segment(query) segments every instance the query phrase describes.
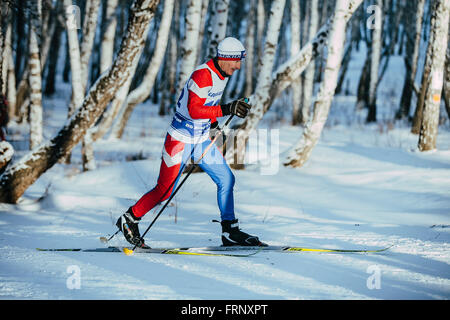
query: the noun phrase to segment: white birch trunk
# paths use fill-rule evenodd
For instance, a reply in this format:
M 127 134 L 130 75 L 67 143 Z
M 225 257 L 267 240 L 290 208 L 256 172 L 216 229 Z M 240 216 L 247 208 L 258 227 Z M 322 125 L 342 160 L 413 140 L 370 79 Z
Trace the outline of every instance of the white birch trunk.
M 216 54 L 217 47 L 220 41 L 224 39 L 226 34 L 227 23 L 228 15 L 229 0 L 214 0 L 214 6 L 213 8 L 214 12 L 214 16 L 212 22 L 212 31 L 211 36 L 208 47 L 207 55 L 207 59 L 213 58 Z
M 81 156 L 82 158 L 82 167 L 83 171 L 91 171 L 96 169 L 97 167 L 94 155 L 94 149 L 93 144 L 92 131 L 88 129 L 82 140 Z
M 12 54 L 12 52 L 9 53 L 8 60 L 9 58 L 8 69 L 7 98 L 9 105 L 9 118 L 11 119 L 15 119 L 16 117 L 16 83 L 15 70 L 14 66 L 15 66 Z
M 383 10 L 383 0 L 376 0 L 376 9 L 374 13 L 374 21 L 372 33 L 371 55 L 370 68 L 370 72 L 369 93 L 368 98 L 369 106 L 369 110 L 367 118 L 368 122 L 376 122 L 376 94 L 378 85 L 379 73 L 379 69 L 381 54 L 381 45 Z
M 341 63 L 345 39 L 346 39 L 346 21 L 345 17 L 348 13 L 350 0 L 337 0 L 333 21 L 329 35 L 328 42 L 328 53 L 324 75 L 314 105 L 314 115 L 312 121 L 308 122 L 304 130 L 301 138 L 288 156 L 285 166 L 301 167 L 308 159 L 315 145 L 317 144 L 326 121 L 337 84 L 338 75 Z
M 52 39 L 56 28 L 57 18 L 52 15 L 53 6 L 57 8 L 57 4 L 53 5 L 51 0 L 43 0 L 44 2 L 42 10 L 42 38 L 40 48 L 40 52 L 41 70 L 44 70 L 48 59 Z
M 101 0 L 88 0 L 87 11 L 85 17 L 83 28 L 83 36 L 80 48 L 80 53 L 81 67 L 83 86 L 84 86 L 83 95 L 86 89 L 85 89 L 88 83 L 89 69 L 91 55 L 97 26 L 99 9 Z
M 397 118 L 408 117 L 410 112 L 411 98 L 414 90 L 417 68 L 422 30 L 423 15 L 424 11 L 425 0 L 419 0 L 415 1 L 418 6 L 415 6 L 409 2 L 407 3 L 407 7 L 412 9 L 406 13 L 409 14 L 414 14 L 413 10 L 415 10 L 414 20 L 406 26 L 409 27 L 415 31 L 413 36 L 406 35 L 406 54 L 405 61 L 406 73 L 404 86 L 400 103 L 400 106 Z
M 433 46 L 431 45 L 434 41 L 435 32 L 431 32 L 435 27 L 434 25 L 437 19 L 431 19 L 430 24 L 430 30 L 424 65 L 422 73 L 420 90 L 417 99 L 416 108 L 415 108 L 411 132 L 415 134 L 420 134 L 420 132 L 423 116 L 423 111 L 427 92 L 429 83 L 428 79 L 431 71 L 432 54 Z M 433 9 L 432 3 L 429 3 L 429 9 L 431 13 Z
M 265 26 L 265 15 L 264 0 L 257 0 L 256 17 L 256 22 L 257 26 L 256 33 L 256 45 L 257 43 L 256 51 L 258 64 L 257 65 L 259 69 L 260 63 L 260 59 L 262 59 L 263 52 L 264 48 L 263 44 L 264 44 L 263 34 Z
M 185 35 L 183 40 L 183 44 L 181 50 L 181 56 L 182 62 L 178 80 L 177 90 L 178 94 L 182 89 L 190 75 L 194 71 L 197 55 L 197 50 L 200 22 L 202 17 L 200 17 L 202 1 L 196 0 L 189 0 L 186 17 L 185 21 L 186 25 Z
M 300 0 L 291 0 L 291 6 L 290 10 L 291 16 L 291 44 L 290 49 L 291 57 L 296 55 L 300 50 L 300 22 L 301 18 L 300 11 Z M 292 124 L 296 125 L 300 122 L 301 116 L 300 117 L 301 103 L 301 92 L 302 88 L 301 85 L 302 83 L 301 78 L 298 78 L 293 81 L 291 85 L 292 95 L 292 103 L 293 107 L 292 112 Z
M 167 114 L 168 110 L 175 102 L 175 93 L 176 79 L 177 63 L 178 41 L 178 34 L 177 30 L 179 23 L 179 15 L 180 5 L 179 1 L 175 1 L 174 5 L 173 14 L 173 21 L 170 29 L 168 46 L 166 56 L 165 69 L 164 86 L 159 112 L 160 116 Z M 206 49 L 202 49 L 202 53 L 206 53 Z M 113 133 L 109 137 L 114 138 Z
M 48 54 L 52 36 L 55 29 L 55 22 L 47 29 L 47 23 L 49 19 L 46 19 L 45 24 L 42 23 L 42 0 L 30 0 L 31 5 L 39 7 L 41 17 L 40 24 L 40 29 L 45 29 L 44 32 L 39 31 L 39 48 L 40 64 L 41 71 L 44 70 L 45 63 L 47 60 L 47 56 Z M 30 70 L 29 68 L 25 68 L 22 74 L 22 76 L 17 87 L 16 104 L 16 108 L 22 112 L 28 110 L 30 97 L 29 76 Z M 21 120 L 26 123 L 27 119 L 26 114 L 19 115 L 26 118 Z
M 55 137 L 29 153 L 8 167 L 0 177 L 0 202 L 16 203 L 29 186 L 35 182 L 42 174 L 53 166 L 60 159 L 68 154 L 74 146 L 78 144 L 88 130 L 96 121 L 118 90 L 128 79 L 134 58 L 141 52 L 145 42 L 144 35 L 155 12 L 159 0 L 135 0 L 131 8 L 127 31 L 121 43 L 121 47 L 115 60 L 109 71 L 102 74 L 89 91 L 82 105 L 61 129 Z
M 2 56 L 2 60 L 0 63 L 0 94 L 4 94 L 5 93 L 5 89 L 4 86 L 6 85 L 3 78 L 3 69 L 5 68 L 4 64 L 4 60 L 3 54 Z M 5 38 L 3 34 L 3 31 L 1 27 L 3 24 L 1 10 L 1 4 L 0 6 L 0 53 L 1 55 L 3 51 L 4 48 Z
M 249 15 L 247 21 L 247 29 L 245 41 L 246 52 L 245 75 L 245 80 L 246 80 L 244 93 L 246 97 L 250 96 L 252 92 L 253 88 L 253 68 L 254 64 L 253 64 L 255 53 L 255 27 L 256 21 L 254 13 L 254 7 L 256 3 L 256 0 L 251 0 L 250 4 Z
M 16 82 L 14 65 L 13 53 L 11 45 L 12 43 L 12 23 L 9 21 L 5 34 L 4 39 L 4 44 L 3 61 L 2 72 L 4 73 L 4 77 L 2 82 L 3 88 L 2 87 L 3 93 L 7 97 L 8 103 L 8 115 L 11 120 L 15 118 L 16 94 Z
M 221 99 L 224 101 L 228 101 L 242 95 L 243 89 L 242 91 L 243 78 L 245 74 L 244 70 L 237 70 L 234 74 L 229 80 L 226 87 L 224 94 Z M 239 29 L 234 36 L 241 39 L 245 37 L 246 31 L 246 26 L 247 22 L 245 19 L 241 19 L 237 25 L 239 25 Z M 248 7 L 243 9 L 243 13 L 248 13 Z
M 105 19 L 106 23 L 105 31 L 104 31 L 101 44 L 100 63 L 100 73 L 105 72 L 111 65 L 113 61 L 114 49 L 114 42 L 117 25 L 117 18 L 116 11 L 118 4 L 118 0 L 107 0 L 106 3 L 106 8 L 105 12 L 106 16 L 102 18 Z
M 0 74 L 2 78 L 1 84 L 2 84 L 1 90 L 1 94 L 5 95 L 6 97 L 7 89 L 9 61 L 9 57 L 11 54 L 12 49 L 11 48 L 11 32 L 12 26 L 11 22 L 8 22 L 5 34 L 3 38 L 3 43 L 0 42 L 0 48 L 5 49 L 1 53 L 2 57 L 1 66 L 1 70 Z M 1 20 L 0 18 L 0 22 L 1 24 Z
M 83 39 L 81 45 L 80 52 L 83 93 L 83 97 L 88 83 L 88 81 L 90 60 L 97 26 L 99 9 L 101 0 L 89 0 L 87 5 L 83 29 Z M 96 169 L 93 144 L 92 133 L 88 130 L 85 136 L 82 140 L 82 161 L 83 171 L 92 170 Z
M 93 0 L 87 1 L 85 19 L 83 29 L 83 39 L 80 47 L 78 40 L 77 29 L 77 25 L 73 23 L 76 19 L 72 10 L 72 0 L 64 0 L 64 6 L 66 14 L 66 27 L 68 39 L 72 78 L 72 97 L 68 113 L 69 117 L 80 107 L 84 99 L 88 78 L 88 70 L 95 34 L 97 23 L 100 0 Z M 82 146 L 83 170 L 96 168 L 92 145 L 85 145 L 91 143 L 92 139 L 88 134 L 87 140 L 83 139 Z
M 302 99 L 303 97 L 302 106 L 302 124 L 305 125 L 308 120 L 310 115 L 311 103 L 314 92 L 314 82 L 315 66 L 315 62 L 313 59 L 306 69 L 303 84 L 303 92 Z M 319 17 L 318 12 L 318 0 L 311 0 L 309 9 L 310 19 L 308 37 L 308 41 L 312 41 L 317 33 Z
M 435 20 L 431 31 L 434 41 L 428 44 L 432 47 L 431 54 L 430 73 L 427 82 L 427 90 L 425 96 L 423 116 L 419 137 L 418 147 L 420 151 L 427 151 L 436 149 L 436 142 L 438 131 L 440 106 L 443 83 L 445 59 L 448 39 L 449 18 L 450 8 L 450 0 L 435 0 L 432 17 Z
M 206 51 L 203 50 L 203 43 L 204 35 L 206 24 L 206 19 L 208 11 L 209 1 L 210 0 L 202 0 L 201 18 L 199 30 L 199 40 L 197 46 L 197 63 L 195 64 L 199 64 L 203 62 L 203 55 Z
M 29 44 L 29 68 L 30 106 L 30 149 L 33 149 L 40 145 L 43 139 L 43 121 L 42 98 L 41 65 L 39 51 L 39 43 L 41 23 L 42 5 L 41 0 L 37 1 L 33 1 L 29 2 L 30 6 L 30 13 L 33 17 L 30 17 Z
M 160 24 L 156 43 L 152 58 L 148 65 L 146 72 L 140 85 L 132 91 L 128 93 L 130 83 L 126 89 L 125 95 L 117 101 L 112 109 L 116 114 L 119 113 L 119 116 L 112 130 L 112 136 L 119 139 L 123 133 L 126 125 L 136 105 L 145 101 L 150 94 L 154 85 L 157 74 L 160 69 L 167 47 L 174 7 L 174 0 L 164 0 L 164 6 L 163 13 Z M 99 134 L 103 135 L 106 131 L 104 131 Z M 97 135 L 95 139 L 100 138 Z M 112 123 L 113 118 L 111 118 Z
M 71 71 L 72 95 L 71 101 L 69 107 L 68 115 L 69 117 L 74 113 L 77 108 L 82 102 L 84 97 L 84 93 L 85 87 L 82 80 L 81 64 L 80 51 L 76 25 L 74 22 L 76 18 L 74 14 L 76 13 L 71 10 L 72 0 L 64 0 L 64 5 L 66 16 L 66 29 L 69 52 Z
M 234 166 L 237 168 L 242 168 L 244 164 L 245 152 L 245 146 L 249 131 L 255 128 L 258 121 L 254 116 L 262 113 L 263 104 L 262 102 L 269 99 L 271 80 L 272 69 L 273 69 L 279 33 L 285 5 L 285 0 L 275 0 L 272 3 L 266 37 L 264 51 L 261 64 L 258 75 L 258 80 L 255 91 L 255 94 L 250 97 L 250 102 L 252 106 L 252 110 L 247 119 L 248 127 L 237 132 L 237 144 L 234 156 L 235 156 L 235 161 Z

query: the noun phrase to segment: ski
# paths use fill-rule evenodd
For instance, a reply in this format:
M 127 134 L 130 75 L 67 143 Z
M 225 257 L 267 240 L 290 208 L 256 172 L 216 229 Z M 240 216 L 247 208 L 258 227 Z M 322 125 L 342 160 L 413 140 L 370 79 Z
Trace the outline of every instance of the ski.
M 94 248 L 90 249 L 76 248 L 36 248 L 37 251 L 52 252 L 123 252 L 117 247 L 109 247 L 107 248 Z
M 282 250 L 282 251 L 295 252 L 302 252 L 300 251 L 309 252 L 340 253 L 378 253 L 386 251 L 393 246 L 388 246 L 390 247 L 386 247 L 379 249 L 334 249 L 316 248 L 312 248 L 292 247 L 288 247 Z
M 242 257 L 249 257 L 259 252 L 260 250 L 259 248 L 255 248 L 254 252 L 248 253 L 239 254 L 233 253 L 216 253 L 212 252 L 190 251 L 195 249 L 193 248 L 138 248 L 134 249 L 125 247 L 121 249 L 126 255 L 130 255 L 134 253 L 149 253 L 172 254 L 184 255 L 201 256 L 219 256 Z
M 186 250 L 191 249 L 206 251 L 231 251 L 248 250 L 252 250 L 259 249 L 263 251 L 267 250 L 269 251 L 292 252 L 312 252 L 335 253 L 377 253 L 386 251 L 393 246 L 390 246 L 378 249 L 345 249 L 323 248 L 312 248 L 292 246 L 278 246 L 270 245 L 265 247 L 247 246 L 213 246 L 209 247 L 189 248 L 185 248 Z
M 35 248 L 39 251 L 50 252 L 100 252 L 115 253 L 122 252 L 128 255 L 135 253 L 142 253 L 165 254 L 176 254 L 180 255 L 203 256 L 218 256 L 241 257 L 249 257 L 259 252 L 260 251 L 257 247 L 254 252 L 242 254 L 226 253 L 201 252 L 193 251 L 188 251 L 193 248 L 137 248 L 133 251 L 131 247 L 108 247 L 104 248 L 95 248 L 91 249 L 73 248 Z
M 112 246 L 103 248 L 86 249 L 78 248 L 52 248 L 48 249 L 36 248 L 39 251 L 79 252 L 122 252 L 128 255 L 135 253 L 173 254 L 199 256 L 220 256 L 243 257 L 249 257 L 261 251 L 295 252 L 307 252 L 330 253 L 378 253 L 386 251 L 393 246 L 390 246 L 378 249 L 341 249 L 319 248 L 313 248 L 289 246 L 278 246 L 270 245 L 268 246 L 218 246 L 196 247 L 164 248 L 137 248 L 133 251 L 131 247 L 116 247 Z M 240 254 L 234 253 L 229 253 L 233 251 L 252 251 L 254 252 Z

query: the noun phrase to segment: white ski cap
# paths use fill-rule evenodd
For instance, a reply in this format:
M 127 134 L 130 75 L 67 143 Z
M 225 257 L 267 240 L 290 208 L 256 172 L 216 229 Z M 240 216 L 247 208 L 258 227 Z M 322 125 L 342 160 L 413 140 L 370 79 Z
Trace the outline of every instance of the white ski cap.
M 218 44 L 217 53 L 217 58 L 220 60 L 229 60 L 238 61 L 244 59 L 246 55 L 246 51 L 244 46 L 239 40 L 233 37 L 226 37 Z

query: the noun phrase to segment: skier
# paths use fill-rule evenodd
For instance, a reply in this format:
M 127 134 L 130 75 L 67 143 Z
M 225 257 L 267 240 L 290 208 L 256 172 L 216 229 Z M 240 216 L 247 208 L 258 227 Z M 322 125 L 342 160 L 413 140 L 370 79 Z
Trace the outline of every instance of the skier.
M 250 105 L 241 100 L 236 100 L 226 104 L 219 105 L 225 87 L 230 76 L 241 67 L 241 61 L 245 58 L 246 52 L 244 47 L 238 39 L 231 37 L 227 37 L 218 44 L 216 57 L 197 67 L 187 81 L 180 94 L 172 121 L 165 138 L 159 175 L 156 186 L 145 194 L 118 219 L 116 225 L 124 235 L 127 241 L 136 246 L 145 247 L 144 241 L 140 236 L 138 224 L 142 217 L 159 203 L 169 198 L 175 188 L 185 166 L 189 160 L 197 161 L 207 149 L 207 152 L 198 164 L 202 170 L 208 174 L 217 186 L 217 200 L 221 216 L 222 236 L 222 242 L 224 246 L 240 245 L 247 246 L 258 246 L 265 245 L 255 236 L 250 235 L 240 230 L 238 222 L 235 216 L 233 192 L 235 178 L 219 149 L 214 145 L 211 149 L 206 148 L 211 142 L 209 133 L 210 129 L 218 129 L 218 122 L 215 118 L 231 115 L 235 115 L 243 119 L 247 116 Z

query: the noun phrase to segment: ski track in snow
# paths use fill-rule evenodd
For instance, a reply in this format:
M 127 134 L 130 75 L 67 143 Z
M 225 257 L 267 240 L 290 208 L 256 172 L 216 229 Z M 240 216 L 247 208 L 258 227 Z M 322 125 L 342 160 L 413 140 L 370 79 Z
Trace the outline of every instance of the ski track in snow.
M 360 156 L 354 160 L 351 154 L 324 143 L 317 145 L 316 155 L 301 171 L 281 167 L 275 176 L 260 175 L 258 166 L 252 165 L 245 171 L 236 171 L 236 210 L 244 230 L 258 235 L 264 240 L 274 245 L 283 244 L 327 248 L 378 248 L 394 245 L 389 251 L 378 254 L 336 254 L 261 252 L 249 258 L 155 255 L 136 254 L 130 257 L 118 253 L 36 252 L 35 247 L 102 247 L 97 238 L 114 230 L 113 225 L 117 216 L 146 190 L 142 180 L 151 185 L 157 175 L 158 159 L 154 152 L 149 160 L 108 164 L 92 172 L 66 177 L 61 167 L 47 173 L 34 185 L 18 205 L 1 205 L 0 228 L 0 299 L 448 299 L 450 295 L 450 257 L 448 204 L 450 196 L 442 186 L 450 181 L 447 171 L 442 169 L 450 162 L 432 153 L 425 161 L 435 162 L 437 168 L 404 169 L 400 163 L 386 165 Z M 172 246 L 201 246 L 219 244 L 221 228 L 210 220 L 217 218 L 214 187 L 206 175 L 195 174 L 148 235 L 147 240 L 153 247 Z M 71 274 L 67 269 L 71 265 L 80 269 L 81 288 L 71 290 L 66 286 Z M 367 284 L 373 265 L 380 270 L 380 288 L 370 290 Z M 155 209 L 143 219 L 141 230 L 146 228 L 155 215 Z M 52 184 L 46 197 L 37 202 L 50 180 Z M 422 155 L 411 154 L 412 161 L 421 164 Z M 124 239 L 115 238 L 112 244 L 125 245 Z M 392 156 L 396 156 L 395 150 L 389 150 Z M 124 146 L 117 141 L 118 150 Z M 341 158 L 339 162 L 328 160 Z

